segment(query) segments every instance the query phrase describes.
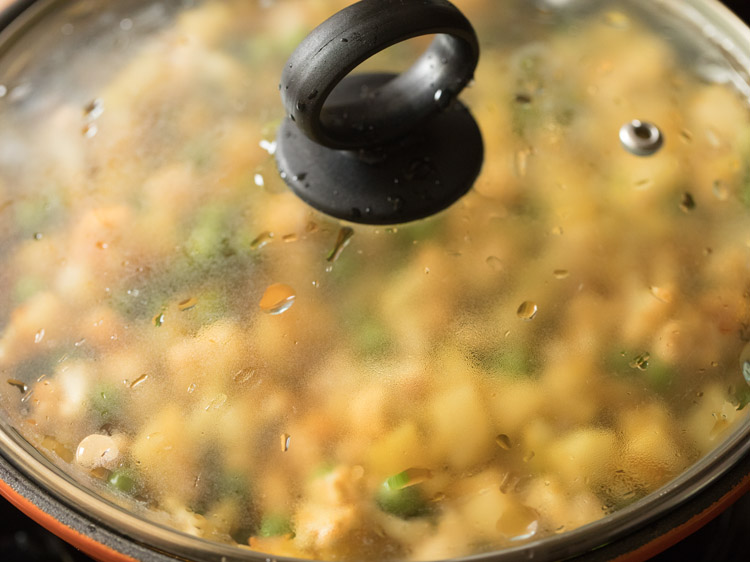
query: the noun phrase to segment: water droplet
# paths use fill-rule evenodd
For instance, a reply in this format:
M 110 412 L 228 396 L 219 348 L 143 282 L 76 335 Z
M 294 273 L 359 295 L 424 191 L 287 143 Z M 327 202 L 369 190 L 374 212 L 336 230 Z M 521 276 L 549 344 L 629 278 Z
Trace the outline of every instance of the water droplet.
M 328 262 L 333 263 L 338 259 L 345 248 L 349 243 L 354 234 L 354 230 L 349 227 L 343 227 L 339 230 L 336 242 L 333 249 L 329 253 L 326 259 Z
M 41 240 L 43 238 L 43 234 L 39 232 L 35 232 L 33 236 L 33 239 L 39 241 L 37 240 Z
M 253 377 L 255 373 L 254 369 L 247 368 L 243 368 L 236 372 L 233 377 L 233 381 L 238 384 L 243 384 L 248 382 Z
M 197 305 L 198 301 L 195 297 L 190 297 L 178 303 L 178 311 L 185 311 L 189 310 L 193 308 Z
M 306 109 L 306 103 L 302 102 L 303 101 L 299 101 L 296 103 L 296 107 L 297 111 L 302 112 L 304 112 Z
M 83 110 L 84 118 L 90 122 L 96 119 L 102 115 L 104 111 L 104 106 L 102 100 L 98 98 L 96 98 L 84 106 Z
M 424 269 L 424 273 L 429 275 L 430 271 L 429 267 L 425 267 Z
M 98 126 L 94 123 L 88 123 L 82 127 L 81 131 L 82 135 L 86 138 L 93 138 L 98 132 Z
M 538 311 L 538 308 L 535 302 L 529 301 L 525 301 L 517 308 L 517 315 L 520 319 L 529 321 L 533 319 L 536 315 Z
M 293 289 L 287 285 L 279 283 L 271 284 L 265 291 L 264 294 L 260 300 L 259 305 L 262 311 L 272 315 L 278 315 L 288 310 L 294 303 L 296 295 Z
M 291 437 L 288 433 L 283 433 L 280 437 L 281 444 L 281 448 L 282 452 L 287 452 L 289 449 Z
M 523 460 L 523 461 L 527 463 L 531 461 L 533 459 L 535 455 L 534 451 L 530 451 L 524 455 Z
M 653 184 L 653 179 L 651 178 L 642 178 L 640 179 L 635 181 L 634 184 L 637 190 L 645 190 L 650 188 Z
M 42 341 L 45 335 L 45 329 L 41 328 L 35 335 L 34 339 L 34 343 L 38 344 Z
M 254 176 L 254 181 L 255 185 L 259 187 L 263 187 L 265 183 L 264 178 L 260 173 L 256 173 Z
M 258 235 L 250 244 L 250 250 L 256 250 L 261 248 L 273 240 L 274 234 L 271 232 L 265 231 Z
M 688 192 L 683 193 L 679 207 L 683 212 L 688 213 L 693 210 L 694 210 L 696 205 L 693 196 Z
M 264 139 L 260 141 L 259 146 L 264 150 L 268 152 L 268 154 L 273 155 L 275 154 L 277 147 L 277 143 L 274 141 L 269 141 Z
M 212 399 L 209 403 L 204 409 L 207 411 L 211 409 L 218 409 L 222 407 L 226 402 L 228 398 L 226 394 L 220 392 L 216 397 Z
M 24 395 L 29 389 L 29 388 L 24 382 L 13 378 L 9 378 L 6 382 L 10 385 L 16 388 Z
M 712 191 L 715 197 L 720 201 L 724 201 L 728 200 L 729 196 L 729 189 L 727 185 L 724 181 L 720 180 L 714 180 Z
M 505 450 L 510 450 L 512 445 L 509 437 L 505 434 L 497 434 L 495 441 L 498 446 Z
M 518 177 L 522 178 L 526 177 L 528 165 L 528 160 L 534 151 L 530 148 L 526 148 L 516 152 L 515 157 L 515 170 Z
M 126 31 L 130 31 L 133 27 L 133 23 L 132 19 L 128 18 L 124 18 L 119 22 L 119 26 L 121 30 Z
M 668 304 L 673 301 L 673 294 L 671 290 L 666 288 L 662 288 L 653 286 L 649 288 L 651 293 L 658 301 Z
M 497 530 L 511 540 L 526 540 L 536 535 L 539 527 L 538 514 L 534 509 L 521 505 L 513 505 L 504 510 L 497 522 Z
M 388 479 L 388 483 L 389 487 L 395 490 L 399 490 L 420 484 L 432 478 L 433 474 L 429 469 L 423 468 L 412 467 Z
M 391 206 L 394 211 L 398 211 L 402 210 L 404 205 L 404 201 L 402 197 L 397 195 L 389 195 L 386 199 Z M 394 183 L 398 183 L 398 179 L 394 179 Z
M 560 280 L 568 278 L 570 274 L 568 270 L 564 269 L 557 269 L 553 271 L 553 274 L 555 278 Z
M 289 233 L 291 234 L 287 234 L 282 237 L 282 241 L 286 243 L 294 242 L 298 240 L 298 235 L 295 233 Z
M 135 388 L 145 382 L 148 378 L 148 374 L 143 374 L 140 376 L 129 385 L 131 389 Z
M 491 269 L 496 272 L 500 272 L 504 270 L 504 265 L 501 259 L 495 256 L 489 256 L 485 261 L 486 265 Z
M 187 391 L 190 395 L 191 394 L 195 391 L 196 387 L 196 383 L 192 383 L 187 387 Z
M 515 96 L 515 101 L 520 104 L 523 105 L 528 105 L 532 102 L 532 98 L 529 94 L 525 93 L 517 93 Z
M 650 355 L 648 352 L 644 352 L 633 359 L 629 364 L 630 367 L 636 369 L 643 371 L 647 369 L 649 365 Z
M 434 95 L 434 101 L 439 103 L 443 95 L 443 90 L 440 89 L 436 90 L 436 91 Z
M 161 327 L 163 324 L 165 320 L 165 315 L 163 311 L 155 315 L 152 319 L 153 324 L 157 327 Z

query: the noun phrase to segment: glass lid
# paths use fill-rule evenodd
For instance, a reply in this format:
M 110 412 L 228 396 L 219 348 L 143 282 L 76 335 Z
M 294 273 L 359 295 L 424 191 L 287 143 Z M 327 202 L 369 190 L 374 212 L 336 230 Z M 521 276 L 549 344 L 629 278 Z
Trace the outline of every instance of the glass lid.
M 750 358 L 750 128 L 747 33 L 719 6 L 709 2 L 453 0 L 475 28 L 482 53 L 472 81 L 459 97 L 479 126 L 484 158 L 472 189 L 445 209 L 424 219 L 373 226 L 334 218 L 307 205 L 286 183 L 304 180 L 306 170 L 278 171 L 277 132 L 287 117 L 278 92 L 281 73 L 299 41 L 349 0 L 195 0 L 175 2 L 40 1 L 0 37 L 0 403 L 4 442 L 30 443 L 54 474 L 101 499 L 104 523 L 122 530 L 131 519 L 150 522 L 137 541 L 159 530 L 200 558 L 251 558 L 254 553 L 326 560 L 434 560 L 544 546 L 653 507 L 661 493 L 735 439 L 749 440 Z M 404 72 L 426 50 L 431 36 L 397 44 L 364 64 L 365 71 Z M 441 163 L 423 159 L 392 177 L 406 191 L 416 176 L 429 177 Z M 404 202 L 384 184 L 383 192 L 396 211 Z M 330 189 L 350 190 L 356 178 Z

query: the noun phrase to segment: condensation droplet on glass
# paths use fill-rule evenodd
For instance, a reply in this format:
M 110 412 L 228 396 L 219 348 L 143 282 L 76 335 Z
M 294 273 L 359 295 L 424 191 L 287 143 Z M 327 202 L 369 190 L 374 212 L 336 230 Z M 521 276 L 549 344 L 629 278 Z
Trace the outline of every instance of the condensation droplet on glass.
M 198 301 L 195 297 L 190 297 L 178 303 L 178 311 L 187 311 L 193 308 L 197 305 Z
M 250 250 L 256 250 L 261 248 L 273 240 L 274 235 L 272 232 L 264 231 L 255 238 L 250 244 Z
M 103 102 L 100 98 L 95 98 L 85 105 L 83 109 L 83 114 L 84 118 L 90 122 L 95 120 L 102 115 L 104 111 L 104 107 Z
M 555 278 L 560 280 L 568 278 L 570 274 L 568 270 L 564 269 L 557 269 L 553 271 L 553 274 Z
M 128 18 L 124 18 L 119 22 L 119 26 L 121 30 L 126 31 L 130 31 L 133 27 L 133 23 L 132 19 Z
M 349 227 L 343 227 L 338 231 L 337 239 L 333 248 L 329 253 L 326 260 L 331 263 L 335 262 L 340 256 L 343 251 L 350 242 L 354 234 L 354 230 Z
M 515 157 L 515 170 L 518 177 L 523 178 L 526 176 L 528 167 L 528 159 L 534 151 L 530 148 L 526 148 L 516 152 Z
M 276 283 L 267 287 L 262 297 L 259 302 L 259 306 L 263 312 L 272 315 L 278 315 L 288 310 L 294 303 L 296 295 L 293 289 L 287 285 L 280 283 Z
M 157 314 L 152 318 L 152 321 L 155 327 L 161 327 L 163 324 L 165 320 L 165 316 L 164 312 L 161 312 Z
M 501 448 L 505 450 L 510 450 L 512 445 L 509 436 L 505 434 L 498 434 L 495 440 L 496 444 Z
M 34 339 L 34 343 L 38 344 L 39 343 L 43 340 L 45 333 L 45 328 L 41 328 L 35 335 Z
M 497 530 L 511 540 L 526 540 L 537 534 L 539 526 L 538 514 L 534 509 L 521 505 L 512 505 L 505 509 L 496 524 Z
M 248 382 L 255 374 L 255 370 L 250 368 L 244 368 L 237 371 L 233 377 L 233 381 L 238 384 L 243 384 Z
M 191 394 L 195 391 L 196 387 L 196 385 L 195 383 L 191 383 L 187 388 L 187 393 Z
M 143 383 L 149 378 L 147 374 L 142 374 L 129 385 L 131 389 L 135 388 L 142 384 Z
M 496 256 L 492 255 L 487 257 L 485 261 L 486 265 L 492 270 L 496 272 L 500 272 L 504 270 L 504 265 L 501 259 Z
M 688 192 L 683 192 L 679 206 L 679 207 L 684 213 L 688 213 L 694 210 L 696 206 L 695 200 L 692 195 Z
M 254 176 L 254 181 L 255 185 L 259 187 L 263 187 L 265 184 L 264 178 L 260 173 L 256 173 Z
M 265 139 L 260 141 L 259 146 L 269 154 L 274 155 L 276 151 L 277 147 L 277 143 L 274 141 L 269 141 Z
M 213 398 L 205 408 L 206 411 L 213 409 L 218 409 L 222 407 L 226 402 L 228 398 L 226 394 L 222 393 Z
M 650 355 L 648 352 L 644 352 L 633 359 L 629 364 L 631 368 L 639 370 L 644 371 L 648 368 L 650 359 Z
M 424 271 L 425 274 L 429 274 L 430 272 L 430 268 L 425 266 Z
M 729 189 L 725 181 L 719 180 L 715 180 L 713 183 L 712 191 L 717 200 L 722 201 L 727 201 L 729 197 Z
M 282 452 L 287 452 L 289 449 L 291 437 L 288 433 L 284 433 L 280 436 L 281 448 Z
M 27 385 L 22 381 L 15 379 L 11 378 L 6 381 L 9 385 L 14 387 L 18 389 L 24 395 L 29 389 L 28 385 Z
M 673 292 L 669 289 L 655 286 L 651 286 L 650 289 L 651 294 L 659 301 L 663 303 L 668 304 L 673 301 Z
M 292 233 L 282 236 L 282 241 L 286 243 L 295 242 L 298 240 L 298 235 L 295 233 Z
M 533 459 L 535 455 L 534 451 L 529 451 L 529 452 L 525 454 L 522 461 L 528 463 L 529 462 Z
M 82 135 L 86 138 L 93 138 L 98 132 L 98 126 L 94 123 L 88 123 L 83 126 L 81 130 Z
M 518 318 L 529 321 L 533 319 L 536 315 L 538 311 L 538 305 L 532 301 L 524 301 L 518 308 L 516 312 Z

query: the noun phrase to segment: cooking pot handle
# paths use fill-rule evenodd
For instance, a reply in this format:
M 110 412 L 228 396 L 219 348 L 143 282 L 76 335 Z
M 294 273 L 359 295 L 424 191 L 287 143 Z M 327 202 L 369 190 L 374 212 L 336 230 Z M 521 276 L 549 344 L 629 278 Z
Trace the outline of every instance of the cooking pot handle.
M 472 78 L 480 55 L 477 37 L 468 19 L 447 0 L 363 0 L 338 12 L 315 29 L 294 51 L 283 70 L 280 87 L 283 102 L 290 118 L 304 134 L 317 143 L 336 149 L 357 149 L 381 146 L 405 135 L 432 114 L 448 105 Z M 429 34 L 437 34 L 427 51 L 406 71 L 374 89 L 360 88 L 355 95 L 329 97 L 333 90 L 352 70 L 378 52 L 407 39 Z

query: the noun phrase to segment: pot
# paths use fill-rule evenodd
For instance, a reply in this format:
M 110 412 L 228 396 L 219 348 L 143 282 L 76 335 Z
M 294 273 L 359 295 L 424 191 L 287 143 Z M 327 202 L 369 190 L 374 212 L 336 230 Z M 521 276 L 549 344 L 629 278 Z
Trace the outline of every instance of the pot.
M 5 263 L 0 304 L 0 493 L 29 516 L 98 560 L 277 560 L 314 559 L 645 560 L 698 529 L 750 489 L 750 350 L 748 340 L 746 191 L 750 31 L 716 2 L 515 2 L 509 7 L 479 0 L 414 2 L 368 0 L 343 10 L 303 37 L 347 2 L 100 2 L 18 2 L 5 13 L 0 45 L 0 215 L 0 253 Z M 428 46 L 419 38 L 439 34 Z

